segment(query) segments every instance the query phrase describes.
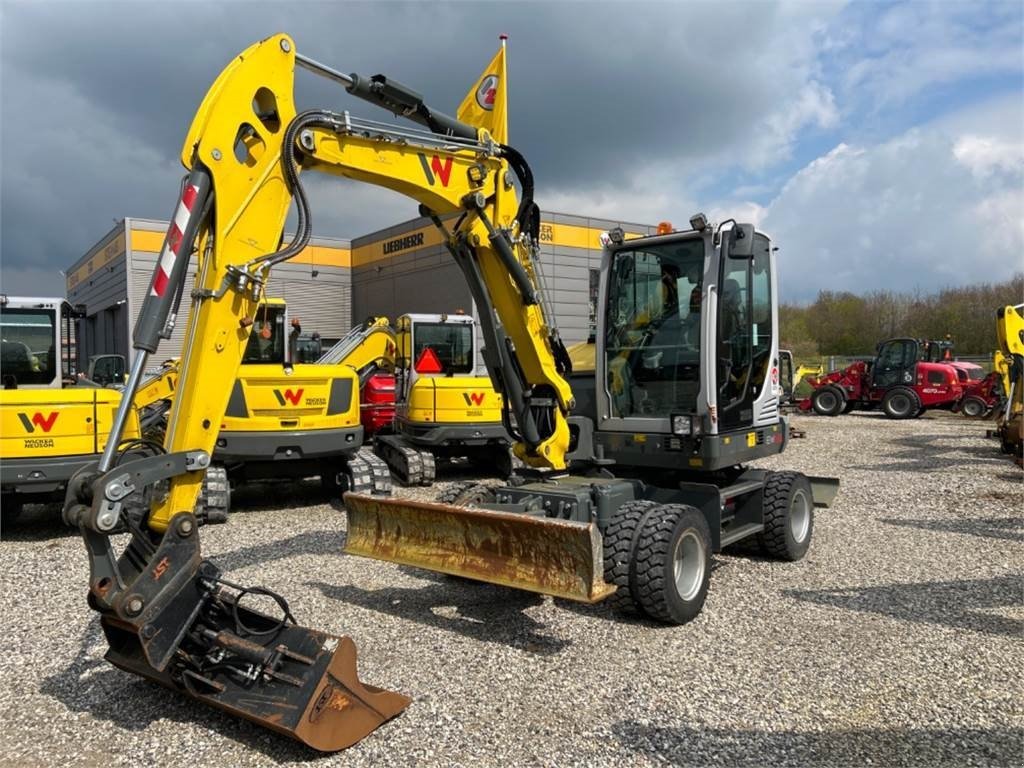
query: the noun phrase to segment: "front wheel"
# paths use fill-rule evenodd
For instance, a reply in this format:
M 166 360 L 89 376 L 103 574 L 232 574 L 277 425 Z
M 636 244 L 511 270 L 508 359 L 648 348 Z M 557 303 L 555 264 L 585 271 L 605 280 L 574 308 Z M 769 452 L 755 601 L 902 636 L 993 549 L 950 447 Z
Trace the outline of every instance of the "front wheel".
M 882 401 L 882 408 L 888 418 L 895 419 L 907 419 L 916 416 L 923 407 L 917 393 L 906 387 L 894 387 L 885 394 Z
M 824 416 L 837 416 L 842 412 L 845 402 L 842 391 L 836 387 L 831 385 L 827 385 L 814 391 L 811 398 L 814 411 L 818 414 Z
M 985 414 L 988 409 L 988 407 L 984 400 L 975 396 L 970 396 L 964 400 L 961 406 L 961 411 L 966 418 L 979 418 Z
M 813 531 L 814 516 L 813 496 L 809 479 L 800 472 L 770 472 L 764 484 L 762 499 L 764 530 L 757 538 L 763 550 L 770 556 L 789 561 L 799 560 L 805 555 L 809 547 Z
M 704 515 L 694 507 L 680 504 L 667 504 L 652 508 L 645 514 L 637 530 L 635 548 L 630 570 L 630 583 L 631 591 L 639 606 L 650 618 L 669 624 L 685 624 L 700 614 L 708 593 L 711 565 L 711 535 Z

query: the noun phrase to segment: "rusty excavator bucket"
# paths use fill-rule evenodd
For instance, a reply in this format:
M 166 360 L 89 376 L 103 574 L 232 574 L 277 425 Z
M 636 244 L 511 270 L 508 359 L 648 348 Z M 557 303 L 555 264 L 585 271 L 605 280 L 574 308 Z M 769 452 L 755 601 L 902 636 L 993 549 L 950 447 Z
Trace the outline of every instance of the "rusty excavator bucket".
M 169 627 L 146 624 L 141 628 L 110 614 L 102 616 L 101 624 L 109 645 L 106 659 L 121 669 L 139 675 L 205 703 L 295 739 L 319 751 L 330 752 L 349 747 L 404 710 L 412 700 L 405 696 L 365 684 L 358 680 L 355 645 L 353 640 L 295 625 L 283 602 L 284 618 L 277 619 L 242 606 L 239 601 L 246 593 L 277 597 L 257 587 L 236 593 L 222 588 L 200 596 L 187 587 L 182 592 L 178 607 L 196 616 L 190 628 L 176 644 Z
M 198 599 L 196 620 L 175 649 L 153 624 L 139 630 L 130 623 L 106 614 L 100 621 L 109 645 L 106 659 L 123 670 L 137 674 L 200 701 L 290 737 L 325 753 L 350 747 L 405 709 L 412 700 L 405 696 L 362 683 L 357 674 L 355 644 L 350 638 L 328 634 L 290 623 L 290 613 L 284 608 L 288 621 L 245 608 L 238 602 L 241 596 L 219 588 L 216 593 Z M 269 595 L 258 587 L 244 592 Z
M 346 493 L 344 499 L 348 517 L 348 533 L 344 552 L 587 603 L 598 602 L 614 592 L 615 587 L 604 583 L 601 538 L 594 525 L 506 512 Z

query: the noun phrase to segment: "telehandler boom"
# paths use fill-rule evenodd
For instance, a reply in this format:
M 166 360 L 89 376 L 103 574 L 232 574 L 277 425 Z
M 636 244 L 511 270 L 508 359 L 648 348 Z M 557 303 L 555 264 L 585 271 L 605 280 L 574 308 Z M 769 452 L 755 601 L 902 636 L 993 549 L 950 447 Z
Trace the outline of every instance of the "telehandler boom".
M 134 337 L 137 354 L 126 389 L 136 389 L 147 357 L 168 334 L 189 259 L 199 259 L 177 395 L 162 456 L 120 462 L 117 439 L 111 439 L 98 464 L 71 480 L 64 514 L 81 527 L 91 562 L 89 604 L 100 613 L 112 663 L 323 750 L 344 749 L 405 708 L 410 699 L 359 682 L 353 641 L 297 625 L 284 598 L 266 589 L 233 584 L 201 556 L 194 516 L 200 470 L 208 464 L 228 397 L 270 269 L 300 252 L 313 233 L 299 172 L 320 171 L 382 186 L 413 197 L 441 231 L 479 309 L 486 367 L 504 403 L 503 421 L 526 468 L 517 482 L 495 490 L 466 489 L 452 504 L 412 504 L 347 493 L 350 551 L 584 601 L 615 597 L 661 621 L 680 623 L 697 615 L 707 593 L 712 551 L 755 534 L 768 552 L 785 559 L 799 559 L 810 544 L 814 505 L 828 505 L 837 482 L 743 467 L 741 461 L 782 451 L 787 430 L 778 412 L 777 306 L 774 259 L 768 238 L 742 223 L 725 230 L 695 216 L 692 230 L 625 242 L 613 232 L 604 260 L 596 374 L 569 385 L 569 358 L 553 326 L 535 266 L 539 221 L 530 168 L 520 153 L 477 128 L 430 109 L 418 94 L 382 75 L 346 75 L 295 53 L 291 37 L 276 34 L 242 52 L 216 79 L 192 123 L 181 156 L 188 173 Z M 402 128 L 316 108 L 295 114 L 292 76 L 297 65 L 342 84 L 348 92 L 427 127 Z M 110 540 L 125 493 L 162 480 L 170 481 L 117 559 Z M 270 596 L 281 608 L 274 617 L 250 609 L 247 596 Z M 293 200 L 297 211 L 296 238 L 280 248 L 285 217 Z M 113 434 L 117 436 L 128 411 L 122 406 Z

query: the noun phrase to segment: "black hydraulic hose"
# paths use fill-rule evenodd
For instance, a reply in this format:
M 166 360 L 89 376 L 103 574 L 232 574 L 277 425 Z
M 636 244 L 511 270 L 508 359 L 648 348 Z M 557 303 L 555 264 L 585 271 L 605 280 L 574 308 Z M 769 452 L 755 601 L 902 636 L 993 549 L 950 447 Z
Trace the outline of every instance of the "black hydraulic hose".
M 516 217 L 521 231 L 528 233 L 534 242 L 539 241 L 540 217 L 539 209 L 534 201 L 534 180 L 532 172 L 524 156 L 514 148 L 508 145 L 502 144 L 500 148 L 520 182 L 521 188 L 521 198 Z
M 297 216 L 296 234 L 291 243 L 275 252 L 259 257 L 258 262 L 268 262 L 272 266 L 297 256 L 308 244 L 312 236 L 312 225 L 308 201 L 303 187 L 300 181 L 296 161 L 296 139 L 303 129 L 314 126 L 333 127 L 337 124 L 337 119 L 329 112 L 322 110 L 309 110 L 299 114 L 289 123 L 283 139 L 281 163 L 286 186 L 296 202 Z

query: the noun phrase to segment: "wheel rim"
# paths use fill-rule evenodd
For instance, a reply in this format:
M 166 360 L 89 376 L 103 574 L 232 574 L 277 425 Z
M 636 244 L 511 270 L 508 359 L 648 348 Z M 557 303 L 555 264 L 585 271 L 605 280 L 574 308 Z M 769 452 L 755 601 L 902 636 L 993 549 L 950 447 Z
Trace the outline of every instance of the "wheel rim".
M 968 400 L 963 407 L 964 414 L 969 417 L 976 417 L 980 415 L 983 409 L 978 401 L 974 400 Z
M 826 411 L 832 411 L 836 407 L 837 399 L 834 393 L 830 391 L 826 391 L 819 395 L 818 399 L 819 407 Z
M 673 555 L 673 573 L 677 593 L 683 601 L 690 601 L 699 593 L 702 586 L 705 568 L 705 554 L 703 544 L 699 536 L 693 530 L 687 530 L 677 541 Z
M 892 397 L 890 401 L 890 409 L 895 414 L 901 415 L 910 411 L 910 401 L 905 395 L 899 394 Z
M 802 489 L 798 489 L 793 496 L 791 505 L 789 518 L 790 530 L 794 540 L 798 543 L 802 543 L 806 538 L 809 532 L 811 516 L 810 508 L 810 504 L 806 494 Z

